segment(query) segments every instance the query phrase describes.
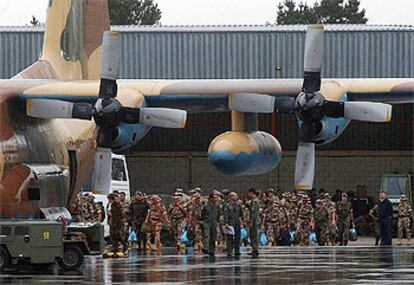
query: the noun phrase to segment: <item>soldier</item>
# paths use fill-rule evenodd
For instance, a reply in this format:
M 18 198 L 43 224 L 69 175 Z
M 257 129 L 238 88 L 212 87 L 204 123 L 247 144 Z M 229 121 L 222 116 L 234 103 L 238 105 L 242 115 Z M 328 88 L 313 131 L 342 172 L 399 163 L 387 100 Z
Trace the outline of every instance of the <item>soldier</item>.
M 129 223 L 128 219 L 129 215 L 129 210 L 130 202 L 126 199 L 126 195 L 125 192 L 121 192 L 119 195 L 119 197 L 120 203 L 122 207 L 123 217 L 123 236 L 127 239 L 128 239 L 129 233 Z
M 122 235 L 123 224 L 122 221 L 123 220 L 122 213 L 122 208 L 119 202 L 119 198 L 113 194 L 109 194 L 107 197 L 108 201 L 108 210 L 107 214 L 108 218 L 108 222 L 110 229 L 110 236 L 112 243 L 113 248 L 113 252 L 118 252 L 118 245 L 120 242 L 123 246 L 124 253 L 128 251 L 128 247 Z
M 185 208 L 184 203 L 182 199 L 182 194 L 178 192 L 176 192 L 173 196 L 173 202 L 169 205 L 168 212 L 171 218 L 174 235 L 177 249 L 179 252 L 181 249 L 181 236 L 183 224 L 185 221 L 187 215 L 187 211 Z
M 247 193 L 249 200 L 248 204 L 249 210 L 249 214 L 250 218 L 249 223 L 249 232 L 251 243 L 252 248 L 252 252 L 250 254 L 253 258 L 257 258 L 259 255 L 259 245 L 258 228 L 260 224 L 259 212 L 260 210 L 260 202 L 256 195 L 256 191 L 254 188 L 250 188 Z
M 323 246 L 326 244 L 327 240 L 327 235 L 329 223 L 329 215 L 328 210 L 324 207 L 323 202 L 320 198 L 316 202 L 316 208 L 314 212 L 314 229 L 317 237 L 317 241 L 319 246 Z
M 341 197 L 341 201 L 337 203 L 336 207 L 337 223 L 340 246 L 347 245 L 349 240 L 349 233 L 351 221 L 353 224 L 353 215 L 352 206 L 350 202 L 348 200 L 348 195 L 344 192 Z
M 220 194 L 217 190 L 213 190 L 209 197 L 208 202 L 202 209 L 201 216 L 203 223 L 203 253 L 208 254 L 212 257 L 214 257 L 215 251 L 215 244 L 217 233 L 217 225 L 219 221 L 220 214 L 220 210 L 218 206 L 218 201 Z
M 272 188 L 268 188 L 267 193 L 266 191 L 267 197 L 267 203 L 270 204 L 271 204 L 275 201 L 279 202 L 279 198 L 274 193 L 274 189 Z
M 375 246 L 377 246 L 379 245 L 380 237 L 380 228 L 378 220 L 378 205 L 376 205 L 370 210 L 369 215 L 373 221 L 373 228 L 375 239 Z
M 228 189 L 223 189 L 221 192 L 220 211 L 219 231 L 218 233 L 219 235 L 218 241 L 219 245 L 220 248 L 224 248 L 223 252 L 227 252 L 229 249 L 229 244 L 228 244 L 226 236 L 223 231 L 224 229 L 225 224 L 224 215 L 224 211 L 226 206 L 229 202 L 229 195 L 230 193 Z
M 103 222 L 105 219 L 105 210 L 102 202 L 100 201 L 95 204 L 95 211 L 96 221 L 99 223 L 103 223 Z
M 279 237 L 279 210 L 278 203 L 275 199 L 274 201 L 268 203 L 268 204 L 264 210 L 262 218 L 262 231 L 265 232 L 269 243 L 269 246 L 276 245 L 277 238 Z
M 151 198 L 151 203 L 149 211 L 145 222 L 150 226 L 150 231 L 147 235 L 147 242 L 149 242 L 151 238 L 151 234 L 154 238 L 154 251 L 161 252 L 161 242 L 160 237 L 163 221 L 171 228 L 171 223 L 168 218 L 167 212 L 165 206 L 161 202 L 161 198 L 157 195 L 153 195 Z
M 328 226 L 326 240 L 326 244 L 334 246 L 336 243 L 336 204 L 333 202 L 329 193 L 324 194 L 325 199 L 324 202 L 324 206 L 327 210 L 329 215 Z
M 406 195 L 402 194 L 400 198 L 400 202 L 398 206 L 398 245 L 402 245 L 402 238 L 404 229 L 406 234 L 407 240 L 407 245 L 410 245 L 411 231 L 410 232 L 411 227 L 411 223 L 410 220 L 412 217 L 412 209 L 410 205 L 408 204 L 408 200 Z
M 202 225 L 203 225 L 202 221 L 201 212 L 203 206 L 202 203 L 201 196 L 199 193 L 195 193 L 192 200 L 190 200 L 188 207 L 187 207 L 189 215 L 188 216 L 188 224 L 193 228 L 194 232 L 194 249 L 196 252 L 200 252 L 202 247 L 203 233 Z
M 302 196 L 303 201 L 298 210 L 298 217 L 297 232 L 299 245 L 304 246 L 310 245 L 309 244 L 309 236 L 312 228 L 314 224 L 314 213 L 310 198 L 306 195 Z
M 228 242 L 229 242 L 227 255 L 232 256 L 233 251 L 236 257 L 240 256 L 240 242 L 241 224 L 243 220 L 243 212 L 241 204 L 238 200 L 238 196 L 234 191 L 229 194 L 230 201 L 226 205 L 224 211 L 225 228 L 230 229 L 228 228 L 232 227 L 234 231 L 234 235 L 227 235 L 226 237 Z
M 87 222 L 91 223 L 95 222 L 95 215 L 94 198 L 95 198 L 92 194 L 86 193 L 84 196 L 83 204 L 84 214 L 83 212 L 85 222 Z
M 145 198 L 142 192 L 136 190 L 135 195 L 135 199 L 130 203 L 129 212 L 129 224 L 132 230 L 135 231 L 137 237 L 138 251 L 143 251 L 147 249 L 148 250 L 147 246 L 146 233 L 142 231 L 142 226 L 148 214 L 150 206 L 148 202 Z
M 74 222 L 82 222 L 82 210 L 80 199 L 80 195 L 82 194 L 78 194 L 74 204 L 71 205 L 70 214 L 71 212 L 72 217 Z

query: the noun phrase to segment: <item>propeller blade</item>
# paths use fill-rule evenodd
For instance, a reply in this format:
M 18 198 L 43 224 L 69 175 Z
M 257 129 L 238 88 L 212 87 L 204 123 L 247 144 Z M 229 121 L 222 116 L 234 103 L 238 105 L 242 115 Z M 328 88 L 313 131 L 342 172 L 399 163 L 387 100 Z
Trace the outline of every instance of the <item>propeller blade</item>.
M 392 106 L 388 104 L 381 103 L 365 102 L 344 102 L 344 117 L 353 120 L 372 122 L 390 122 L 392 115 Z
M 149 126 L 165 128 L 184 128 L 186 123 L 187 116 L 187 112 L 183 110 L 163 108 L 141 108 L 139 114 L 139 123 Z
M 92 188 L 94 193 L 102 194 L 104 195 L 109 193 L 112 176 L 111 177 L 112 163 L 112 153 L 110 148 L 98 148 L 95 155 L 95 159 L 92 183 Z
M 88 103 L 75 103 L 58 100 L 46 99 L 28 99 L 26 103 L 26 109 L 27 115 L 31 117 L 47 119 L 60 118 L 75 118 L 80 119 L 91 120 L 92 112 L 92 105 Z
M 295 109 L 295 98 L 287 96 L 283 97 L 276 97 L 268 95 L 263 94 L 245 93 L 238 93 L 229 95 L 228 106 L 230 110 L 239 112 L 252 113 L 271 113 L 275 112 L 282 113 L 292 113 Z
M 120 34 L 117 32 L 105 31 L 103 37 L 102 49 L 101 68 L 101 82 L 99 92 L 99 98 L 112 98 L 116 97 L 117 91 L 117 86 L 116 79 L 118 79 L 119 71 L 119 61 L 120 39 Z
M 296 158 L 295 173 L 295 189 L 302 190 L 309 190 L 313 188 L 313 184 L 315 168 L 315 144 L 311 143 L 299 142 Z
M 303 92 L 316 92 L 320 90 L 321 82 L 321 73 L 323 60 L 324 50 L 324 25 L 310 25 L 307 30 L 305 42 L 304 63 L 304 75 Z

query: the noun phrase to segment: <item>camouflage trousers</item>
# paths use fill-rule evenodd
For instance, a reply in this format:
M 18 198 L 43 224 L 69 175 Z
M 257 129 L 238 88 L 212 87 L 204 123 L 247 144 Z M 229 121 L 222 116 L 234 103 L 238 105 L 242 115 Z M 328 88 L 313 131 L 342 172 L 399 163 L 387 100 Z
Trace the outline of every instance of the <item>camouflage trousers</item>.
M 199 243 L 203 241 L 203 231 L 202 222 L 197 222 L 195 223 L 194 224 L 194 244 Z
M 151 236 L 154 237 L 154 244 L 157 250 L 161 245 L 161 240 L 160 238 L 162 226 L 162 221 L 149 221 L 150 232 L 148 233 L 147 234 L 147 242 L 149 242 L 151 238 Z
M 398 228 L 397 233 L 398 231 L 398 237 L 400 240 L 403 236 L 404 230 L 406 234 L 406 238 L 409 239 L 411 238 L 411 225 L 410 218 L 408 217 L 399 217 L 398 220 L 398 225 L 397 223 Z
M 326 245 L 326 244 L 328 240 L 328 236 L 329 230 L 328 223 L 321 223 L 315 222 L 315 231 L 317 238 L 318 245 Z
M 184 219 L 172 219 L 172 223 L 175 240 L 176 245 L 179 246 L 181 243 L 182 230 L 183 228 Z
M 117 224 L 115 225 L 111 225 L 110 228 L 110 237 L 113 248 L 113 251 L 118 251 L 118 246 L 120 242 L 123 246 L 125 251 L 128 248 L 123 235 L 123 229 L 121 224 Z
M 280 224 L 277 222 L 267 222 L 266 225 L 266 235 L 270 246 L 275 245 L 276 245 L 276 242 L 280 234 Z
M 309 245 L 309 236 L 311 232 L 311 228 L 310 221 L 308 220 L 299 219 L 298 221 L 297 232 L 297 238 L 299 245 L 306 246 L 304 245 Z
M 330 223 L 329 222 L 326 234 L 326 243 L 331 245 L 335 245 L 336 244 L 337 232 L 336 224 Z
M 341 220 L 337 222 L 338 229 L 338 233 L 340 245 L 347 245 L 349 240 L 350 222 L 349 220 Z

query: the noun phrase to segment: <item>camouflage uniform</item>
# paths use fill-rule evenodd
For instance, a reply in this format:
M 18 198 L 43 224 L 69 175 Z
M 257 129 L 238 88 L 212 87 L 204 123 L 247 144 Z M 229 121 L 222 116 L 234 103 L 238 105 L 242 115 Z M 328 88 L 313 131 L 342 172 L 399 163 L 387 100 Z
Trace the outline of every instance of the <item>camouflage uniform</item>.
M 370 210 L 369 214 L 373 220 L 373 228 L 375 239 L 375 243 L 376 247 L 379 243 L 380 237 L 380 228 L 378 220 L 378 206 L 377 204 Z
M 409 204 L 408 205 L 407 199 L 404 194 L 404 196 L 402 196 L 400 204 L 398 206 L 398 236 L 399 242 L 397 243 L 401 244 L 401 240 L 403 235 L 405 229 L 407 240 L 408 238 L 408 242 L 410 242 L 411 234 L 411 224 L 410 219 L 412 216 L 412 209 Z
M 258 250 L 259 248 L 259 243 L 258 228 L 260 224 L 260 213 L 259 215 L 260 209 L 260 203 L 258 198 L 254 196 L 251 200 L 251 202 L 249 208 L 250 212 L 249 213 L 249 218 L 250 225 L 249 234 L 251 242 L 253 256 L 258 256 L 259 252 Z
M 264 225 L 266 235 L 270 246 L 275 245 L 280 233 L 279 230 L 279 220 L 280 212 L 278 204 L 275 202 L 273 202 L 266 207 L 263 213 Z
M 352 207 L 350 202 L 342 203 L 342 201 L 341 201 L 337 203 L 336 208 L 337 217 L 338 235 L 339 237 L 340 245 L 347 245 L 349 240 L 350 221 L 350 217 L 352 213 Z
M 327 237 L 329 222 L 329 214 L 327 209 L 323 206 L 320 208 L 317 207 L 314 211 L 314 216 L 315 232 L 317 237 L 318 245 L 325 245 L 327 241 Z M 322 202 L 319 203 L 322 205 Z
M 328 218 L 328 226 L 327 230 L 326 243 L 328 244 L 335 245 L 336 243 L 336 235 L 337 237 L 336 231 L 337 233 L 336 227 L 336 223 L 333 223 L 334 216 L 336 215 L 336 205 L 334 202 L 325 200 L 324 207 L 327 209 L 329 217 Z
M 154 238 L 155 250 L 160 250 L 161 246 L 161 241 L 160 236 L 163 223 L 162 221 L 163 217 L 167 215 L 167 212 L 165 206 L 161 203 L 159 198 L 157 197 L 153 199 L 157 199 L 159 201 L 157 204 L 152 202 L 148 213 L 148 224 L 150 228 L 150 232 L 148 233 L 147 234 L 147 241 L 149 242 L 151 238 L 151 234 Z
M 144 250 L 146 247 L 147 242 L 146 237 L 146 233 L 142 232 L 142 226 L 148 214 L 148 212 L 150 208 L 150 206 L 147 200 L 143 200 L 139 201 L 135 199 L 130 203 L 129 212 L 129 223 L 131 227 L 132 230 L 135 231 L 137 238 L 137 242 L 140 250 Z
M 305 198 L 304 202 L 300 207 L 298 211 L 297 237 L 298 239 L 299 245 L 309 245 L 309 237 L 311 230 L 311 222 L 313 219 L 313 208 L 311 202 L 309 198 Z
M 129 223 L 128 219 L 129 215 L 129 210 L 130 202 L 126 200 L 120 202 L 122 208 L 123 218 L 122 223 L 123 221 L 123 236 L 127 239 L 129 235 Z
M 114 250 L 115 251 L 119 250 L 118 249 L 118 244 L 121 243 L 123 244 L 124 250 L 126 250 L 127 246 L 123 237 L 122 230 L 123 230 L 123 226 L 122 219 L 123 221 L 122 211 L 122 207 L 120 203 L 115 201 L 111 203 L 110 203 L 108 208 L 109 216 L 109 222 L 108 222 L 110 229 L 110 236 Z
M 203 229 L 202 224 L 203 226 L 202 220 L 201 213 L 203 205 L 200 197 L 199 194 L 195 194 L 194 198 L 189 201 L 187 212 L 188 211 L 191 223 L 191 226 L 195 227 L 194 228 L 194 249 L 197 251 L 201 250 L 201 243 L 203 239 Z
M 181 236 L 183 225 L 184 222 L 187 215 L 187 211 L 185 210 L 184 203 L 177 195 L 174 202 L 169 205 L 168 212 L 170 216 L 172 223 L 174 234 L 176 245 L 180 250 L 181 240 Z

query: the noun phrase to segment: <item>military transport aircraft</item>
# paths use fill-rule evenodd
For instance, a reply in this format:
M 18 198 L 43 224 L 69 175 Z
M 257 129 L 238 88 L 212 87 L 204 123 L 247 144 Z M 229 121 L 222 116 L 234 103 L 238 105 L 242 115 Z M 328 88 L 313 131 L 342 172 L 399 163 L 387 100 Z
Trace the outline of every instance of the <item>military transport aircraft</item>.
M 9 80 L 0 80 L 0 217 L 33 217 L 41 207 L 69 206 L 85 183 L 94 172 L 96 190 L 104 191 L 109 182 L 110 152 L 121 153 L 136 145 L 152 127 L 184 128 L 188 113 L 205 112 L 231 112 L 232 130 L 214 138 L 208 150 L 210 163 L 223 173 L 231 175 L 255 175 L 271 171 L 281 160 L 282 148 L 275 137 L 259 130 L 257 113 L 290 113 L 297 117 L 300 133 L 295 174 L 295 186 L 299 189 L 311 189 L 313 184 L 315 157 L 315 145 L 327 144 L 339 137 L 351 120 L 386 122 L 391 120 L 391 104 L 414 103 L 414 79 L 321 79 L 323 53 L 324 27 L 319 25 L 309 27 L 306 35 L 303 79 L 267 80 L 118 80 L 119 34 L 110 31 L 107 2 L 99 0 L 50 0 L 48 9 L 43 50 L 39 61 Z

